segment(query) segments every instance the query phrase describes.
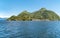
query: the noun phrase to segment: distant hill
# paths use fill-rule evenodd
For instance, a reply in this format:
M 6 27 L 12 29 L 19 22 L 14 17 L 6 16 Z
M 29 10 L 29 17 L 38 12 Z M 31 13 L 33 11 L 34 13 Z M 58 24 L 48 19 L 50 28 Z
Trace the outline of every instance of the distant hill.
M 39 20 L 37 21 L 42 20 L 60 20 L 59 16 L 54 12 L 50 10 L 48 10 L 45 8 L 41 8 L 41 9 L 32 13 L 28 12 L 29 11 L 24 11 L 19 14 L 16 16 L 14 15 L 7 19 L 8 20 L 14 21 L 12 20 L 17 21 L 28 21 Z
M 0 20 L 6 20 L 8 18 L 0 18 Z

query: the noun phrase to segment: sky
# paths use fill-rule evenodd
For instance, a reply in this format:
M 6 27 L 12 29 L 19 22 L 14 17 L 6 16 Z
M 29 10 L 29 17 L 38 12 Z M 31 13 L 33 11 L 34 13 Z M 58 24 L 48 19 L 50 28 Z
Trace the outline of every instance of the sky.
M 13 15 L 17 15 L 23 11 L 26 10 L 29 12 L 33 12 L 42 8 L 47 8 L 45 9 L 51 10 L 55 12 L 59 15 L 60 15 L 60 0 L 0 0 L 0 17 L 5 18 L 9 17 Z

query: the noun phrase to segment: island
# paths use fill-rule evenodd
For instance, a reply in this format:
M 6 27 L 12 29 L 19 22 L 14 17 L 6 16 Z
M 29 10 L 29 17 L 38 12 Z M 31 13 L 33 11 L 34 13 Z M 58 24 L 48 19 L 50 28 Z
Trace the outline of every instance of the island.
M 17 15 L 18 16 L 13 15 L 6 20 L 11 21 L 38 21 L 45 20 L 49 21 L 60 20 L 59 14 L 58 16 L 55 12 L 54 12 L 50 10 L 48 10 L 45 8 L 41 8 L 41 9 L 31 13 L 27 11 L 26 10 Z

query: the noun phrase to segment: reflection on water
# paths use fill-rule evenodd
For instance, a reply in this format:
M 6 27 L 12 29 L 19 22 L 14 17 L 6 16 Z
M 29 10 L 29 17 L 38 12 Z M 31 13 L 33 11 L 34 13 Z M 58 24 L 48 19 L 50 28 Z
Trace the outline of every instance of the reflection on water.
M 60 22 L 58 21 L 0 21 L 0 38 L 60 38 Z

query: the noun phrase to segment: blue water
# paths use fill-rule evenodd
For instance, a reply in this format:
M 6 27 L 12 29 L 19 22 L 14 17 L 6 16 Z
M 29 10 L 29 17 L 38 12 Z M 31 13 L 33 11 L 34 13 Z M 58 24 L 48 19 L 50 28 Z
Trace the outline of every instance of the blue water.
M 0 38 L 60 38 L 60 21 L 0 21 Z

